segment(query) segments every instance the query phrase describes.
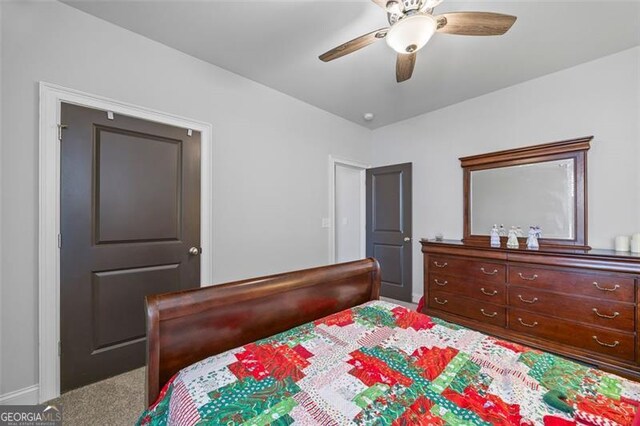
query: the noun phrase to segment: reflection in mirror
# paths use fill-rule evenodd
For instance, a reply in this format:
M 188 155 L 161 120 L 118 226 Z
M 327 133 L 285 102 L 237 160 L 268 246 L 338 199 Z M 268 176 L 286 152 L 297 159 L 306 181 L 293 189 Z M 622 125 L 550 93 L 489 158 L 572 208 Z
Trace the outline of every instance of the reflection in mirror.
M 575 185 L 575 162 L 573 158 L 482 170 L 472 170 L 471 175 L 471 235 L 489 235 L 493 224 L 503 224 L 508 229 L 512 226 L 521 226 L 526 237 L 529 225 L 537 225 L 542 227 L 542 238 L 565 239 L 575 239 L 576 194 Z

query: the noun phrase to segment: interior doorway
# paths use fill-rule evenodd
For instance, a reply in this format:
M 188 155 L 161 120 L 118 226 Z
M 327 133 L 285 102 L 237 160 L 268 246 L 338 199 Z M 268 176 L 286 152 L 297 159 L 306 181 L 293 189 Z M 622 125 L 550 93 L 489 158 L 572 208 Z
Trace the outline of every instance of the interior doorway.
M 330 175 L 331 179 L 330 186 L 330 243 L 330 262 L 335 263 L 345 262 L 360 259 L 366 257 L 366 209 L 365 205 L 366 199 L 366 169 L 370 166 L 360 163 L 330 157 Z
M 111 124 L 110 116 L 135 118 L 180 128 L 188 135 L 189 130 L 200 135 L 200 159 L 201 169 L 199 190 L 200 194 L 200 241 L 199 260 L 200 266 L 199 283 L 212 283 L 212 277 L 212 190 L 212 166 L 213 162 L 212 137 L 212 124 L 206 123 L 76 90 L 40 81 L 39 195 L 39 258 L 38 262 L 39 292 L 39 373 L 38 402 L 44 402 L 60 396 L 60 304 L 61 246 L 65 245 L 61 233 L 61 146 L 60 139 L 65 130 L 61 126 L 62 104 L 66 103 L 100 110 Z
M 382 277 L 381 290 L 381 296 L 412 303 L 412 163 L 400 164 L 371 168 L 366 171 L 366 221 L 367 225 L 366 246 L 366 254 L 376 258 L 380 264 Z
M 200 132 L 71 104 L 63 102 L 61 112 L 61 211 L 60 250 L 61 254 L 60 321 L 61 391 L 68 391 L 143 366 L 145 362 L 145 296 L 200 287 L 200 161 L 201 143 Z

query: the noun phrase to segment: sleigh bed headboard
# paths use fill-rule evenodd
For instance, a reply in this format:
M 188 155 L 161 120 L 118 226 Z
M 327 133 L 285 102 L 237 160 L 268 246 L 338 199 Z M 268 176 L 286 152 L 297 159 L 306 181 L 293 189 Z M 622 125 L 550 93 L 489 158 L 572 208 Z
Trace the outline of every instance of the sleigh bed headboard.
M 273 275 L 191 290 L 146 297 L 147 323 L 147 404 L 151 405 L 157 398 L 162 388 L 172 376 L 183 368 L 205 358 L 278 333 L 331 314 L 379 298 L 380 284 L 380 270 L 378 262 L 372 258 L 357 261 Z

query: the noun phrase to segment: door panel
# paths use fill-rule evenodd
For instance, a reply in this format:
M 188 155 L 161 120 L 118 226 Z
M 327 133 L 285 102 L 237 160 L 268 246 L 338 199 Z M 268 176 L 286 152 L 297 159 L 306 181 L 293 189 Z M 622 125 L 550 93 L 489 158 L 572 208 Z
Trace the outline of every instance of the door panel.
M 372 231 L 377 233 L 384 232 L 388 232 L 392 233 L 403 232 L 402 203 L 402 183 L 403 172 L 399 170 L 384 171 L 372 172 L 373 207 L 373 224 Z
M 367 255 L 375 257 L 380 263 L 382 275 L 382 281 L 381 294 L 386 297 L 404 301 L 411 302 L 412 295 L 411 222 L 411 175 L 412 167 L 411 163 L 367 169 Z
M 113 120 L 108 119 L 105 112 L 63 103 L 62 108 L 62 123 L 66 125 L 61 146 L 61 391 L 69 390 L 145 365 L 145 330 L 144 299 L 146 295 L 197 287 L 200 283 L 200 258 L 189 254 L 189 247 L 200 247 L 200 135 L 196 131 L 189 137 L 186 130 L 133 118 L 116 115 Z
M 112 349 L 114 345 L 133 343 L 137 340 L 145 337 L 145 320 L 144 297 L 148 294 L 169 292 L 175 290 L 175 283 L 179 282 L 179 264 L 149 267 L 99 272 L 93 273 L 92 288 L 94 350 Z
M 385 263 L 385 268 L 382 272 L 382 283 L 386 286 L 403 287 L 403 259 L 404 245 L 400 246 L 396 245 L 380 244 L 373 243 L 373 256 L 377 259 L 384 259 L 381 261 Z
M 96 133 L 96 166 L 97 173 L 95 193 L 97 208 L 96 229 L 97 243 L 170 240 L 178 240 L 180 236 L 181 192 L 181 141 L 177 140 L 156 138 L 132 132 L 125 134 L 114 129 L 98 127 Z M 145 213 L 152 204 L 157 211 L 151 216 Z

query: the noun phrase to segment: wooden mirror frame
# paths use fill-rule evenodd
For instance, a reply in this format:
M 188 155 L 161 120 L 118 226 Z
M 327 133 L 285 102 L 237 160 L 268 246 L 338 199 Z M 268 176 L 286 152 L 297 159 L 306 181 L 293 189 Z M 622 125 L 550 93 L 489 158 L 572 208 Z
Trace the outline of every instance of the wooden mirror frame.
M 473 245 L 486 246 L 490 245 L 490 235 L 471 235 L 471 171 L 482 170 L 566 159 L 574 159 L 575 169 L 575 211 L 574 222 L 575 234 L 573 239 L 549 239 L 541 238 L 539 242 L 541 248 L 552 248 L 590 250 L 587 244 L 587 154 L 593 136 L 550 143 L 459 158 L 463 172 L 464 223 L 463 236 L 463 242 Z M 526 247 L 526 238 L 520 238 L 520 247 Z M 506 237 L 501 237 L 501 247 L 506 247 Z

